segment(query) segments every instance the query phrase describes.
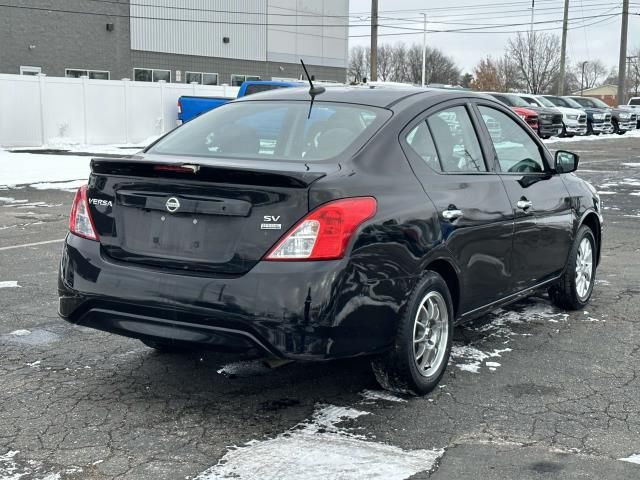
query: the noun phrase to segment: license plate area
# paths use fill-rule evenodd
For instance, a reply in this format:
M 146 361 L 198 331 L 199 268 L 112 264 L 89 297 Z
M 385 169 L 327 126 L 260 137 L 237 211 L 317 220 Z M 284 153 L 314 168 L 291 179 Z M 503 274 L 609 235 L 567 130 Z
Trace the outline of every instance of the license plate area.
M 129 253 L 140 255 L 146 255 L 168 259 L 213 263 L 225 263 L 232 259 L 236 247 L 238 227 L 237 222 L 247 219 L 235 217 L 188 214 L 174 214 L 158 211 L 124 207 L 122 213 L 122 223 L 119 236 L 123 241 L 121 247 Z

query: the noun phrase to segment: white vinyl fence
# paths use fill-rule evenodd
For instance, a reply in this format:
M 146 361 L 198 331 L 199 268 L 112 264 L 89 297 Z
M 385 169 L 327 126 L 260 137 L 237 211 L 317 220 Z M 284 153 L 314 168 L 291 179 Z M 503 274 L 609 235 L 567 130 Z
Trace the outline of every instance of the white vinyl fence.
M 40 76 L 27 76 L 0 74 L 0 147 L 36 147 L 54 143 L 104 144 L 137 143 L 175 128 L 177 117 L 177 99 L 183 95 L 236 97 L 239 87 L 186 84 L 138 82 L 126 80 L 115 81 Z

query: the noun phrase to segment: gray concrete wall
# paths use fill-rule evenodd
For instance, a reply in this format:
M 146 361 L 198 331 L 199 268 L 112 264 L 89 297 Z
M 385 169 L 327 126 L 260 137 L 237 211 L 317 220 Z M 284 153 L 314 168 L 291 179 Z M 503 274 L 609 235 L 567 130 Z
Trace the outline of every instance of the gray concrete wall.
M 185 71 L 219 73 L 219 83 L 231 83 L 231 74 L 259 75 L 264 79 L 275 77 L 297 78 L 303 73 L 300 64 L 231 59 L 131 50 L 129 15 L 129 0 L 110 0 L 106 2 L 86 0 L 13 0 L 14 7 L 0 7 L 0 73 L 19 74 L 21 65 L 41 67 L 43 72 L 49 76 L 65 76 L 65 68 L 104 70 L 109 71 L 112 79 L 133 78 L 133 67 L 168 69 L 172 71 L 172 81 L 176 80 L 175 72 L 179 69 L 182 73 L 181 83 L 185 81 Z M 310 72 L 318 79 L 345 82 L 346 69 L 342 68 L 309 65 Z M 106 23 L 114 23 L 114 32 L 106 31 Z
M 110 71 L 112 80 L 131 76 L 131 59 L 129 17 L 129 0 L 112 0 L 108 3 L 83 0 L 12 0 L 13 7 L 0 7 L 0 72 L 18 74 L 21 66 L 38 66 L 42 68 L 42 72 L 50 76 L 65 76 L 65 68 L 105 70 Z M 105 28 L 107 23 L 114 23 L 114 31 L 110 32 Z M 65 12 L 56 12 L 52 10 L 65 10 Z

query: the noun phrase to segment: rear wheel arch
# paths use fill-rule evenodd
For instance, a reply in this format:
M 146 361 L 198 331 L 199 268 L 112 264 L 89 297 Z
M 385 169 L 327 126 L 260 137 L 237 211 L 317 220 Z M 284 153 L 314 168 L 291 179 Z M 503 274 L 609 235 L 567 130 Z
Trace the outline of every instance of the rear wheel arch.
M 428 271 L 432 271 L 438 273 L 446 283 L 450 293 L 454 311 L 454 317 L 456 319 L 459 311 L 460 293 L 460 283 L 457 271 L 453 265 L 448 261 L 444 259 L 437 259 L 428 264 L 425 270 Z

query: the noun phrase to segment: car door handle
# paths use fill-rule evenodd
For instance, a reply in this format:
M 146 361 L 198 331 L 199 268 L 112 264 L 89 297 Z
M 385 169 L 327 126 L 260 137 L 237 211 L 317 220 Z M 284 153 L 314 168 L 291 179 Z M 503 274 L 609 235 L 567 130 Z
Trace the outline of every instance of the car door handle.
M 533 203 L 531 201 L 524 199 L 522 199 L 517 202 L 517 208 L 526 211 L 529 209 L 533 206 Z
M 455 209 L 447 209 L 442 212 L 442 214 L 443 218 L 449 221 L 453 221 L 463 216 L 463 212 L 461 210 Z

